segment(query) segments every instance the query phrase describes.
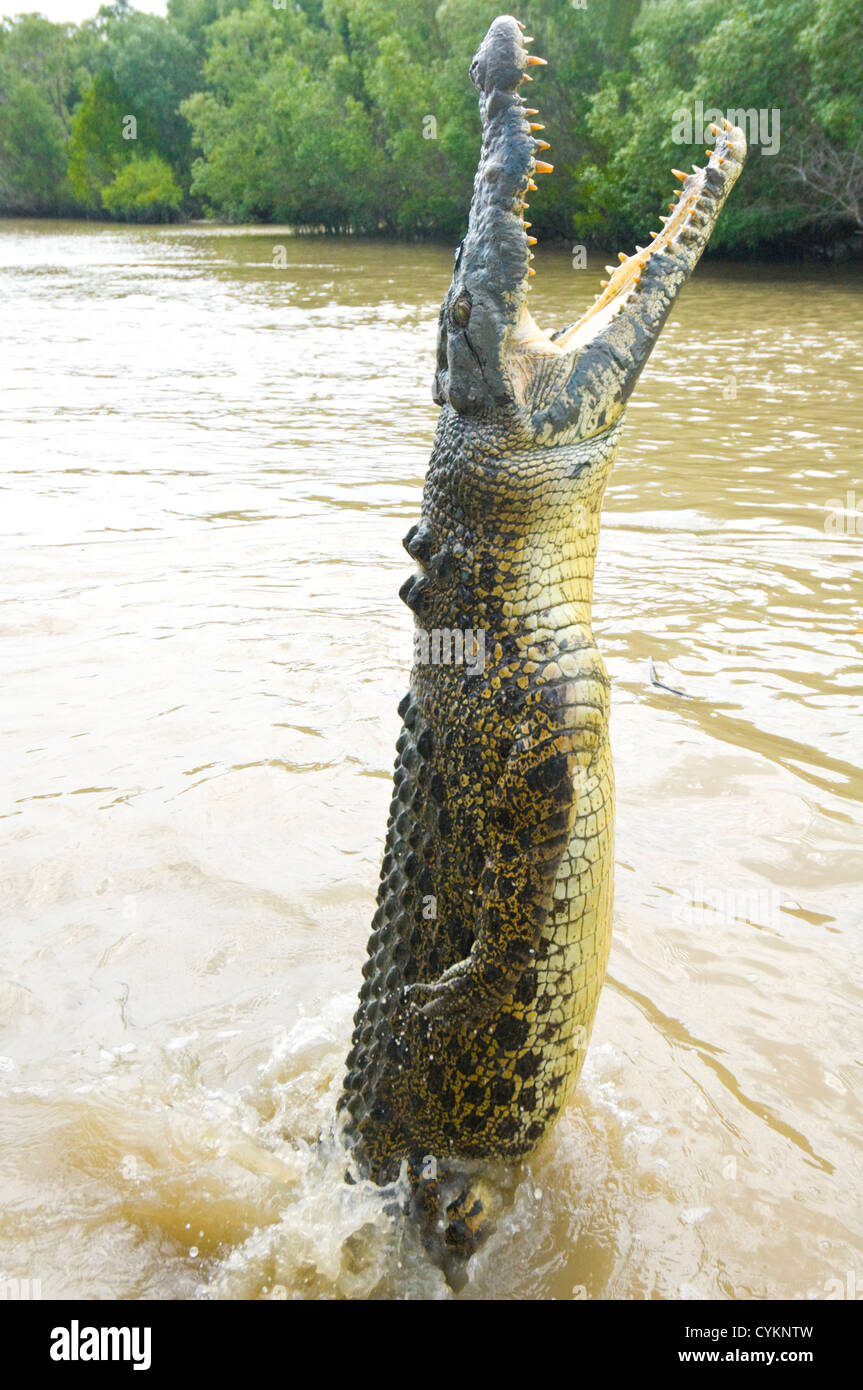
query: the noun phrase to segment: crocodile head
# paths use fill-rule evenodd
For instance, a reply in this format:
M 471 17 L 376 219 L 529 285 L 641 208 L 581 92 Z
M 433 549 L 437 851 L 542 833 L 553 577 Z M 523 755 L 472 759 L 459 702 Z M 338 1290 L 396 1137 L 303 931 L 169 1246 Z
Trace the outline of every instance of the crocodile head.
M 717 139 L 706 166 L 686 175 L 673 171 L 682 182 L 660 231 L 613 270 L 594 303 L 576 323 L 554 334 L 540 329 L 527 307 L 532 239 L 524 215 L 536 175 L 551 172 L 552 166 L 538 157 L 548 146 L 533 133 L 543 129 L 519 92 L 531 66 L 545 62 L 529 54 L 521 23 L 508 15 L 494 20 L 474 59 L 469 73 L 478 91 L 483 130 L 482 151 L 475 180 L 467 235 L 456 253 L 452 284 L 440 311 L 434 398 L 480 428 L 491 422 L 497 435 L 502 421 L 523 447 L 544 447 L 581 442 L 610 428 L 618 419 L 679 291 L 703 252 L 725 200 L 741 170 L 746 151 L 744 135 L 737 127 L 712 128 Z

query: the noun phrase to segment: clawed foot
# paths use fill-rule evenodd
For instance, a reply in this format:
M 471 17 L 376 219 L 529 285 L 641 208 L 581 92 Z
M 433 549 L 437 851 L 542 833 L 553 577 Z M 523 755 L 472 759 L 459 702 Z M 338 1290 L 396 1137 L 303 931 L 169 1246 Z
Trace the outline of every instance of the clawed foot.
M 485 1022 L 500 1002 L 481 986 L 474 964 L 469 958 L 453 965 L 435 981 L 424 983 L 417 982 L 407 987 L 406 994 L 410 1002 L 424 1017 L 455 1026 L 478 1026 Z

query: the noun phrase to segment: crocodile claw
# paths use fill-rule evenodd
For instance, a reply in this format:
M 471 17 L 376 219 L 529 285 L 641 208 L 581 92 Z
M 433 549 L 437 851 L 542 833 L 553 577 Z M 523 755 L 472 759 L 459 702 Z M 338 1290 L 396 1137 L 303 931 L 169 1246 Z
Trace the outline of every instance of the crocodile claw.
M 458 962 L 433 982 L 417 982 L 407 987 L 405 993 L 412 1007 L 424 1017 L 453 1026 L 480 1026 L 494 1010 L 498 1002 L 478 987 L 478 982 L 469 960 Z M 419 1002 L 424 995 L 426 1003 Z

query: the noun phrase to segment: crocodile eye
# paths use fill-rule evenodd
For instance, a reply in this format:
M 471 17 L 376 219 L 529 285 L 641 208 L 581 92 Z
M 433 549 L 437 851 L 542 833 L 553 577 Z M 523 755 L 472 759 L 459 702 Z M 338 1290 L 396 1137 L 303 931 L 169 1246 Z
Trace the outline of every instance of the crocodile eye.
M 471 304 L 468 296 L 460 296 L 453 305 L 450 312 L 453 323 L 460 328 L 466 327 L 470 319 L 471 313 Z

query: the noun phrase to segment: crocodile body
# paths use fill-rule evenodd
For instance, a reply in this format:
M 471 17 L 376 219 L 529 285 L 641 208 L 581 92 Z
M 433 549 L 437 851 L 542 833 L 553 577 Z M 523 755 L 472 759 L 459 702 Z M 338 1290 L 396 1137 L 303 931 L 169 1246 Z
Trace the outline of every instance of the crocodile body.
M 608 731 L 609 681 L 591 630 L 592 582 L 602 499 L 619 439 L 625 403 L 678 292 L 700 255 L 746 152 L 739 130 L 720 130 L 707 167 L 688 176 L 662 232 L 617 268 L 581 321 L 555 336 L 540 331 L 526 308 L 531 244 L 523 214 L 536 172 L 549 172 L 519 90 L 532 63 L 518 21 L 504 16 L 493 23 L 471 67 L 483 121 L 483 144 L 468 229 L 440 315 L 435 396 L 441 410 L 419 521 L 404 541 L 418 568 L 400 591 L 415 616 L 417 658 L 405 699 L 379 893 L 341 1101 L 345 1138 L 359 1173 L 385 1183 L 406 1163 L 414 1181 L 463 1161 L 516 1158 L 535 1148 L 562 1107 L 583 1063 L 609 953 L 613 878 L 613 779 Z

